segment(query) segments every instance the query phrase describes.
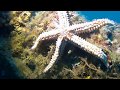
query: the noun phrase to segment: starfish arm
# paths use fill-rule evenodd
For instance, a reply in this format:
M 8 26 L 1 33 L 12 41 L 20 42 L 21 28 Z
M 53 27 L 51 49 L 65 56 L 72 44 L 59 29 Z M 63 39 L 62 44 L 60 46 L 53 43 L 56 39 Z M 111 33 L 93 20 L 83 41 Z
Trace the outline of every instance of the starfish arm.
M 39 41 L 47 40 L 55 38 L 57 38 L 59 34 L 60 30 L 58 29 L 54 29 L 52 30 L 47 32 L 43 32 L 43 33 L 39 35 L 34 44 L 31 48 L 31 50 L 34 50 L 37 46 L 39 43 Z
M 70 25 L 68 16 L 68 12 L 66 11 L 57 11 L 58 14 L 60 27 L 68 27 Z
M 62 48 L 63 50 L 65 45 L 63 43 L 62 45 L 63 37 L 58 37 L 58 40 L 56 42 L 56 47 L 54 55 L 53 55 L 51 60 L 50 61 L 50 62 L 46 67 L 43 72 L 45 73 L 46 72 L 52 67 L 56 60 L 58 60 L 58 58 L 60 55 L 60 51 L 62 51 Z
M 95 20 L 91 21 L 93 22 L 88 22 L 80 24 L 73 25 L 68 27 L 69 28 L 65 28 L 69 31 L 74 31 L 75 30 L 77 34 L 81 33 L 82 32 L 90 32 L 94 30 L 99 29 L 101 27 L 107 25 L 105 24 L 110 24 L 114 25 L 115 24 L 114 21 L 107 19 L 99 19 Z
M 96 46 L 86 41 L 80 37 L 78 37 L 78 36 L 71 33 L 70 32 L 68 36 L 67 34 L 67 38 L 71 41 L 72 41 L 72 43 L 86 51 L 93 54 L 94 55 L 100 58 L 105 65 L 107 67 L 108 67 L 107 58 L 106 54 L 103 52 L 101 48 L 99 48 Z

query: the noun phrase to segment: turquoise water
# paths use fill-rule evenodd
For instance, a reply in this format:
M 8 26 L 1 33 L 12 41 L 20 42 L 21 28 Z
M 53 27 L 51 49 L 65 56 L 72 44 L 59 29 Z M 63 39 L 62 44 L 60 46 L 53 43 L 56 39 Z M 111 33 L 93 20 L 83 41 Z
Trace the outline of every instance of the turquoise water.
M 107 18 L 112 20 L 118 23 L 120 23 L 120 11 L 79 11 L 80 14 L 85 16 L 89 21 L 90 19 L 90 21 L 94 19 Z

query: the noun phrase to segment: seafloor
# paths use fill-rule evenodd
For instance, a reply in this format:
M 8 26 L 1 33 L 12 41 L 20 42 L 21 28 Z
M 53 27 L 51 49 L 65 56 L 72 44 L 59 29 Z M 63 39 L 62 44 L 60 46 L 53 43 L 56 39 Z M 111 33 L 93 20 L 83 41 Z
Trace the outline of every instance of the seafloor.
M 30 49 L 38 36 L 41 33 L 55 28 L 55 25 L 51 22 L 56 19 L 56 15 L 55 11 L 11 11 L 7 12 L 1 11 L 0 14 L 0 79 L 120 79 L 120 26 L 119 24 L 113 27 L 114 26 L 105 26 L 98 30 L 92 33 L 85 33 L 79 36 L 87 40 L 89 42 L 104 49 L 108 54 L 109 56 L 109 60 L 111 65 L 109 69 L 106 69 L 104 65 L 99 66 L 97 62 L 100 62 L 99 58 L 98 58 L 87 52 L 83 50 L 76 47 L 68 42 L 63 54 L 61 57 L 46 74 L 42 73 L 44 69 L 49 62 L 54 52 L 55 48 L 55 44 L 56 40 L 47 41 L 41 42 L 39 46 L 37 47 L 35 51 L 31 51 Z M 72 24 L 79 23 L 83 23 L 87 21 L 85 18 L 77 14 L 77 12 L 72 11 L 70 12 L 71 14 L 70 21 Z

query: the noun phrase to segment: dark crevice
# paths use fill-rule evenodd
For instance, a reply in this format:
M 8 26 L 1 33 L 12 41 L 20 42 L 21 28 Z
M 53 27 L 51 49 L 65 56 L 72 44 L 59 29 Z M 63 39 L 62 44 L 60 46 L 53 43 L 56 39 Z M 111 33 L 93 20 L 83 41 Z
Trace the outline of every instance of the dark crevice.
M 20 74 L 19 73 L 15 65 L 12 61 L 13 57 L 12 59 L 10 44 L 10 34 L 14 28 L 13 27 L 13 26 L 9 24 L 10 20 L 9 11 L 0 11 L 0 39 L 1 37 L 0 45 L 0 49 L 1 47 L 0 52 L 0 79 L 18 79 L 22 77 L 18 75 Z M 9 47 L 9 49 L 6 48 Z

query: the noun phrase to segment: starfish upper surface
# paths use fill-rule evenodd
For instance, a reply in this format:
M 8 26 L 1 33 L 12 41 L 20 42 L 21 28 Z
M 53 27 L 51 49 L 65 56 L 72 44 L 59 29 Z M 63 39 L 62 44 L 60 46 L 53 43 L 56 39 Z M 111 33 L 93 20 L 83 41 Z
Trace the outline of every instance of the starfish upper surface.
M 114 21 L 107 19 L 100 19 L 94 20 L 90 22 L 81 23 L 81 24 L 70 25 L 69 18 L 69 12 L 67 11 L 59 11 L 57 12 L 59 20 L 59 24 L 57 29 L 54 29 L 50 31 L 41 33 L 36 40 L 34 44 L 31 49 L 34 50 L 37 46 L 40 40 L 41 41 L 53 39 L 57 39 L 56 44 L 56 48 L 51 60 L 50 61 L 50 62 L 46 67 L 43 72 L 45 73 L 46 72 L 51 68 L 57 59 L 59 59 L 60 56 L 66 44 L 66 43 L 62 41 L 67 41 L 67 40 L 69 41 L 76 46 L 83 49 L 84 50 L 100 58 L 106 66 L 108 65 L 107 61 L 107 57 L 105 53 L 103 52 L 101 48 L 99 48 L 96 46 L 88 42 L 82 38 L 78 36 L 76 36 L 83 32 L 90 32 L 94 30 L 98 29 L 103 26 L 109 24 L 110 24 L 114 25 Z

